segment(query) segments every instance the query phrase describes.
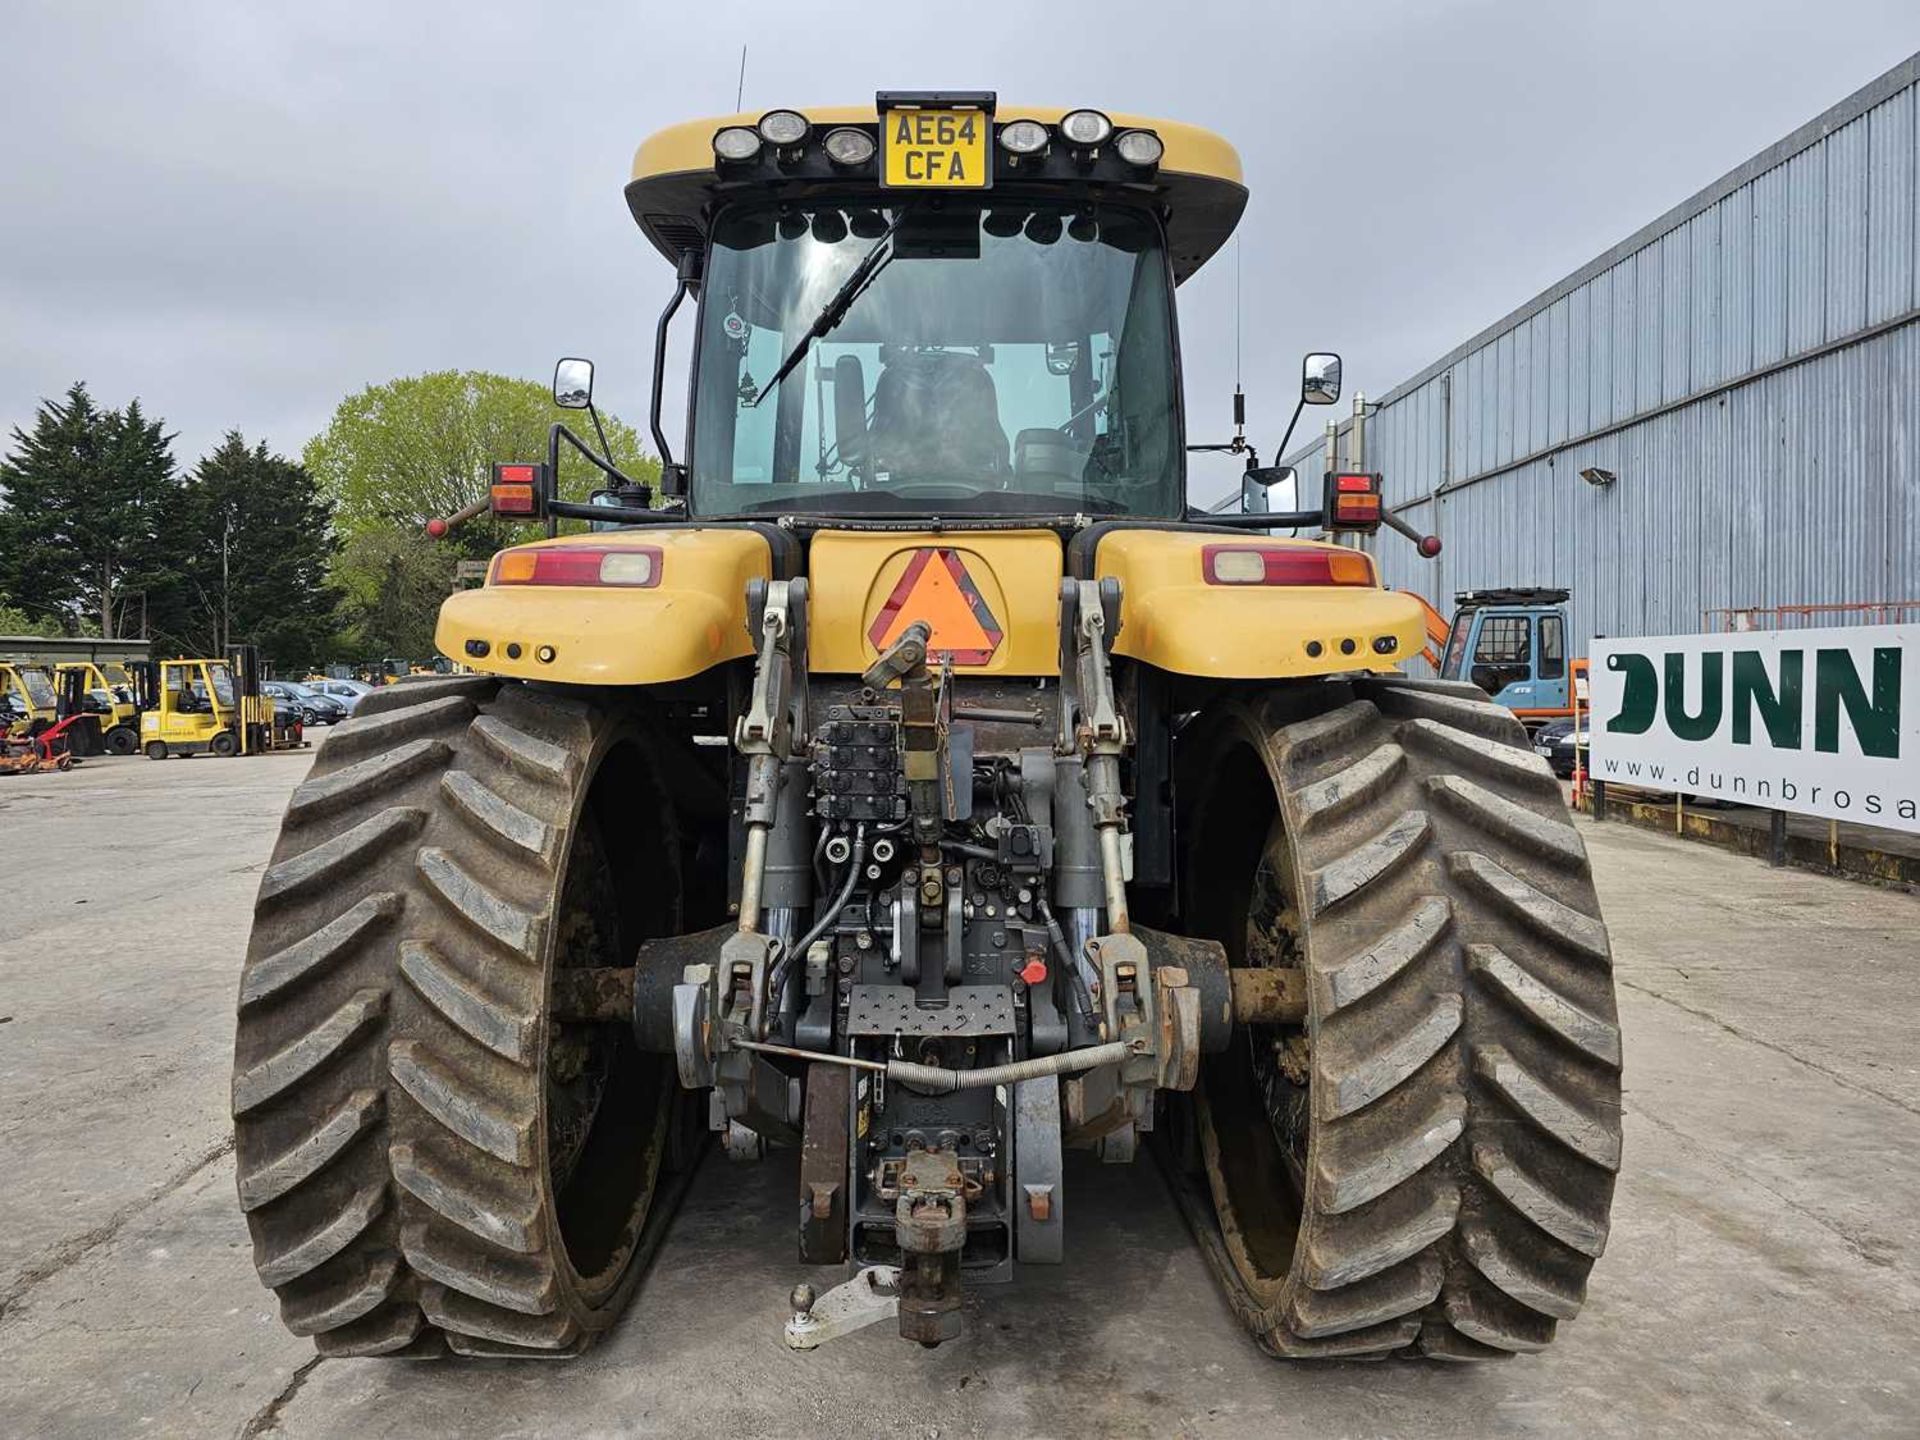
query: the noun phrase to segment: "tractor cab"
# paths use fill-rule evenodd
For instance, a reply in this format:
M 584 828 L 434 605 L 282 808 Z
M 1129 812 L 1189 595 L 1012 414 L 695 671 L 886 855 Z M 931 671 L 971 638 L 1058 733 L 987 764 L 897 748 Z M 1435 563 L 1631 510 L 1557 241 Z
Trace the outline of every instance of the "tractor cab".
M 1523 720 L 1544 719 L 1572 713 L 1565 603 L 1570 596 L 1566 589 L 1506 588 L 1459 592 L 1440 667 L 1442 679 L 1470 681 Z

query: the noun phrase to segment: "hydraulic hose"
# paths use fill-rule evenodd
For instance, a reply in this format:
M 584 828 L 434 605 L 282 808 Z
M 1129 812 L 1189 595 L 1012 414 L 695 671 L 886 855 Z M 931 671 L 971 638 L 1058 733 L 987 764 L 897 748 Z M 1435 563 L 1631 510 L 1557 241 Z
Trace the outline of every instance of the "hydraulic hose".
M 852 852 L 849 858 L 846 878 L 840 890 L 806 935 L 796 942 L 778 964 L 772 984 L 770 1011 L 777 1011 L 783 998 L 787 980 L 793 966 L 803 958 L 808 948 L 833 925 L 846 905 L 861 875 L 866 849 L 866 826 L 857 827 Z

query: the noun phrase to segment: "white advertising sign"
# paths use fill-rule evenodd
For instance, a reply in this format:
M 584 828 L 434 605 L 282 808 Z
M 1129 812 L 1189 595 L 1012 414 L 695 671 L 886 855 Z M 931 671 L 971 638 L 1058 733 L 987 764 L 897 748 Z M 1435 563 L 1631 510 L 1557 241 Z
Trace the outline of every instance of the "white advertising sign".
M 1920 833 L 1920 626 L 1890 625 L 1596 640 L 1591 649 L 1591 776 L 1599 781 L 1700 796 Z

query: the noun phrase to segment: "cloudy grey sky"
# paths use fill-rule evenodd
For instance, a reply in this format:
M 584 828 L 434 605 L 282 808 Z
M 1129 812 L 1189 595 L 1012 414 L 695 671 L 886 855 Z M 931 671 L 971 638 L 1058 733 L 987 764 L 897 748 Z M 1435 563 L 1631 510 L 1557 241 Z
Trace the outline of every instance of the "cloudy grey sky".
M 858 101 L 880 88 L 994 88 L 1005 98 L 1170 116 L 1214 127 L 1240 146 L 1254 196 L 1242 232 L 1245 381 L 1262 448 L 1270 452 L 1292 403 L 1300 351 L 1323 346 L 1346 352 L 1349 387 L 1379 393 L 1920 47 L 1920 9 L 1910 0 L 1601 0 L 1581 4 L 1518 0 L 1240 0 L 954 5 L 952 20 L 928 25 L 930 6 L 419 3 L 240 4 L 8 0 L 0 40 L 0 428 L 28 421 L 37 402 L 83 377 L 108 404 L 136 396 L 174 428 L 188 464 L 231 426 L 295 454 L 344 395 L 370 382 L 430 369 L 473 366 L 545 380 L 558 353 L 595 356 L 602 400 L 641 424 L 655 317 L 672 277 L 629 220 L 620 192 L 636 142 L 663 123 L 732 109 L 740 44 L 749 43 L 746 107 Z M 1233 372 L 1234 268 L 1230 252 L 1182 289 L 1185 370 L 1195 438 L 1226 427 Z M 1230 488 L 1233 461 L 1196 470 L 1198 498 Z

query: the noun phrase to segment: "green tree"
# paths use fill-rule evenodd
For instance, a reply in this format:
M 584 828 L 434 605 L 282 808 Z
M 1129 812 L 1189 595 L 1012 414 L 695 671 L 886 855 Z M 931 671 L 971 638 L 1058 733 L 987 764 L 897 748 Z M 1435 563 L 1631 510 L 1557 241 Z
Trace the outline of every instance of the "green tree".
M 485 495 L 494 462 L 543 460 L 550 426 L 557 419 L 578 420 L 553 406 L 546 386 L 480 371 L 444 371 L 373 385 L 341 402 L 326 431 L 306 445 L 304 463 L 332 505 L 341 545 L 332 575 L 346 597 L 347 647 L 361 658 L 423 658 L 432 652 L 432 629 L 440 601 L 452 590 L 457 561 L 489 555 L 514 537 L 516 528 L 483 519 L 467 524 L 442 543 L 425 539 L 427 520 L 450 513 Z M 658 461 L 646 455 L 632 426 L 602 414 L 615 465 L 634 480 L 657 483 Z M 583 499 L 604 477 L 578 455 L 563 449 L 560 491 L 568 498 Z
M 371 526 L 423 529 L 428 519 L 449 513 L 484 495 L 494 462 L 539 460 L 545 457 L 549 427 L 557 419 L 574 417 L 553 407 L 548 389 L 536 383 L 483 372 L 444 371 L 374 385 L 340 402 L 326 431 L 306 446 L 304 463 L 334 503 L 336 525 L 348 538 Z M 658 462 L 646 455 L 634 430 L 613 416 L 602 414 L 615 464 L 633 479 L 651 483 L 658 478 Z M 602 481 L 597 470 L 563 449 L 562 485 L 568 495 L 580 498 Z
M 201 460 L 164 515 L 163 532 L 170 549 L 167 573 L 153 597 L 152 629 L 162 645 L 193 654 L 222 654 L 230 642 L 250 642 L 279 668 L 309 667 L 328 658 L 337 629 L 340 593 L 330 582 L 329 569 L 338 546 L 331 529 L 329 508 L 305 467 L 229 431 L 217 449 Z
M 136 399 L 119 411 L 99 409 L 82 383 L 75 383 L 62 402 L 43 401 L 31 432 L 15 427 L 12 449 L 0 464 L 0 486 L 7 492 L 0 516 L 0 585 L 29 615 L 55 621 L 69 634 L 91 618 L 110 639 L 138 626 L 137 615 L 129 626 L 128 608 L 139 603 L 156 575 L 159 517 L 179 482 L 168 436 L 159 421 L 148 421 Z
M 45 638 L 58 638 L 65 633 L 56 620 L 44 617 L 33 617 L 23 610 L 8 603 L 4 595 L 0 595 L 0 636 L 29 636 Z

